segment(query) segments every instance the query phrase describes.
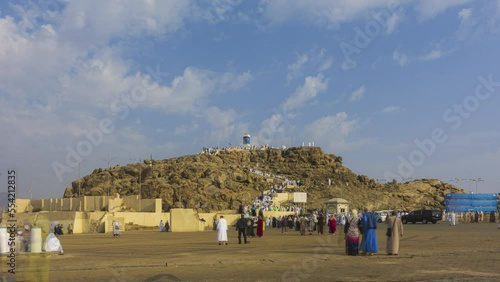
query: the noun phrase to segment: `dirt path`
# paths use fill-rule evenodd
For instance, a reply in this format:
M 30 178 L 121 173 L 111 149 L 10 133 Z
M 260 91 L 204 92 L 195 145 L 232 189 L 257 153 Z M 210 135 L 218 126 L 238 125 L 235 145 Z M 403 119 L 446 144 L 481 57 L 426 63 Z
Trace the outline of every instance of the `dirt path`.
M 6 257 L 2 255 L 2 275 L 10 281 L 195 281 L 384 281 L 500 281 L 500 231 L 497 224 L 463 224 L 452 227 L 442 223 L 406 225 L 399 256 L 385 256 L 385 225 L 378 229 L 380 254 L 372 257 L 352 257 L 344 255 L 344 246 L 337 236 L 325 235 L 300 236 L 295 230 L 284 235 L 276 229 L 267 229 L 262 238 L 250 238 L 251 244 L 237 245 L 237 232 L 229 230 L 229 246 L 219 246 L 216 242 L 216 234 L 212 231 L 197 233 L 162 233 L 154 231 L 133 231 L 125 233 L 118 239 L 108 234 L 63 235 L 59 237 L 66 255 L 48 254 L 21 254 L 16 261 L 16 280 L 7 272 Z

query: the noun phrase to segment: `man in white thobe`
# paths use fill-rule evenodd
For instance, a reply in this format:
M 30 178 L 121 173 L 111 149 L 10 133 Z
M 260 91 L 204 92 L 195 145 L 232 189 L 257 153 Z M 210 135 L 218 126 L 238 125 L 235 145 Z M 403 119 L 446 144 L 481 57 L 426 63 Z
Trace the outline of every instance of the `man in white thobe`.
M 159 231 L 162 232 L 163 232 L 164 225 L 162 220 L 160 220 L 159 227 Z
M 220 245 L 222 245 L 222 243 L 225 243 L 225 245 L 228 245 L 227 240 L 228 242 L 227 233 L 228 228 L 227 223 L 223 216 L 221 215 L 219 220 L 217 224 L 217 236 L 219 244 Z
M 44 248 L 46 252 L 59 252 L 60 255 L 64 254 L 62 247 L 59 240 L 58 239 L 55 235 L 54 233 L 49 233 L 45 241 Z

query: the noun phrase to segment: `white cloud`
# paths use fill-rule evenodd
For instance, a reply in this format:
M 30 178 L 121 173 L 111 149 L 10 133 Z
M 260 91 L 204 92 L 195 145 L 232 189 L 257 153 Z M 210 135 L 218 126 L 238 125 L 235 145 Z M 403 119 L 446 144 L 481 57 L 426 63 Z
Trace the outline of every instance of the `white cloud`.
M 47 181 L 39 184 L 58 189 L 57 178 L 50 164 L 55 161 L 65 163 L 66 147 L 76 148 L 80 141 L 85 140 L 84 132 L 91 132 L 99 129 L 99 122 L 106 118 L 112 120 L 115 130 L 108 134 L 104 134 L 102 142 L 92 148 L 86 165 L 97 167 L 97 163 L 91 163 L 103 148 L 111 144 L 120 143 L 112 146 L 112 151 L 125 152 L 155 151 L 156 145 L 144 135 L 142 126 L 135 123 L 137 116 L 130 116 L 131 120 L 125 120 L 129 112 L 139 113 L 144 110 L 157 109 L 169 114 L 187 113 L 211 121 L 217 115 L 224 126 L 213 126 L 218 134 L 232 128 L 231 111 L 217 111 L 209 107 L 211 95 L 241 89 L 252 79 L 251 73 L 219 72 L 187 66 L 182 73 L 174 77 L 168 75 L 159 77 L 154 73 L 157 68 L 163 73 L 169 67 L 162 65 L 149 66 L 154 72 L 136 71 L 137 63 L 124 56 L 120 44 L 131 37 L 153 36 L 160 40 L 183 26 L 191 12 L 187 9 L 191 4 L 187 1 L 150 1 L 127 5 L 120 2 L 107 3 L 96 1 L 82 2 L 69 2 L 59 11 L 44 15 L 43 19 L 33 20 L 38 12 L 22 9 L 18 19 L 10 16 L 0 16 L 0 75 L 1 94 L 0 98 L 1 128 L 12 133 L 15 138 L 4 138 L 1 143 L 2 147 L 22 147 L 26 157 L 18 157 L 9 153 L 4 157 L 17 160 L 11 165 L 24 166 L 28 163 L 46 170 L 30 170 L 47 175 Z M 143 95 L 143 99 L 126 104 L 134 94 Z M 63 182 L 75 177 L 74 172 L 63 174 Z M 123 110 L 119 114 L 111 108 L 116 101 Z M 183 129 L 178 127 L 174 133 L 182 134 Z M 165 145 L 171 149 L 176 146 Z M 32 24 L 42 21 L 41 25 Z M 124 119 L 117 118 L 123 114 Z
M 357 89 L 352 92 L 349 97 L 349 101 L 351 102 L 358 101 L 364 98 L 364 95 L 366 91 L 364 84 Z
M 330 69 L 333 63 L 333 57 L 331 56 L 324 60 L 320 66 L 317 71 L 320 72 L 322 72 L 326 70 Z
M 328 81 L 323 78 L 325 77 L 321 74 L 316 75 L 318 76 L 313 77 L 309 76 L 305 78 L 304 85 L 297 88 L 295 92 L 284 102 L 283 107 L 284 111 L 287 112 L 300 108 L 306 103 L 315 98 L 317 94 L 326 90 L 327 89 Z
M 395 30 L 397 26 L 401 21 L 402 17 L 400 14 L 396 13 L 395 13 L 391 15 L 391 17 L 387 20 L 386 27 L 386 33 L 388 34 L 392 34 Z
M 146 107 L 160 109 L 168 113 L 184 113 L 188 112 L 195 113 L 199 111 L 200 107 L 204 105 L 204 99 L 214 92 L 232 90 L 241 88 L 251 79 L 251 75 L 247 72 L 242 74 L 225 73 L 221 74 L 208 70 L 199 69 L 194 67 L 189 67 L 185 69 L 183 74 L 174 78 L 169 86 L 162 87 L 157 87 L 148 93 L 146 98 L 140 105 Z
M 440 50 L 433 50 L 428 53 L 417 58 L 422 61 L 428 61 L 435 60 L 441 58 L 443 54 L 442 53 Z
M 240 74 L 236 74 L 231 72 L 226 72 L 220 75 L 220 78 L 218 82 L 219 85 L 223 86 L 223 88 L 219 90 L 223 91 L 234 90 L 235 90 L 239 89 L 243 87 L 253 79 L 253 75 L 248 71 Z
M 500 0 L 497 0 L 495 4 L 494 5 L 494 10 L 495 14 L 493 15 L 489 21 L 489 24 L 493 32 L 498 32 L 499 30 L 497 26 L 497 23 L 500 18 Z
M 219 109 L 218 107 L 213 106 L 203 111 L 203 117 L 211 126 L 209 133 L 208 142 L 224 142 L 227 140 L 231 140 L 231 138 L 235 133 L 237 115 L 235 111 L 231 109 L 224 111 Z
M 267 20 L 272 23 L 281 23 L 290 20 L 299 20 L 311 22 L 323 26 L 337 26 L 341 23 L 350 21 L 358 17 L 367 16 L 368 12 L 381 9 L 386 9 L 395 2 L 391 0 L 355 1 L 346 0 L 332 1 L 316 1 L 294 0 L 264 0 L 260 3 L 264 15 Z
M 119 140 L 120 139 L 126 140 L 129 142 L 139 144 L 137 143 L 145 144 L 147 140 L 147 138 L 143 133 L 142 135 L 141 130 L 140 131 L 141 126 L 137 124 L 132 125 L 134 126 L 129 126 L 121 128 L 118 132 L 117 130 Z
M 291 81 L 299 76 L 301 72 L 301 67 L 302 69 L 303 65 L 307 63 L 309 59 L 307 55 L 305 54 L 301 54 L 297 56 L 297 59 L 295 63 L 288 65 L 287 82 L 288 83 L 292 82 Z
M 201 11 L 210 22 L 218 22 L 228 20 L 235 16 L 240 18 L 244 16 L 241 12 L 235 13 L 236 7 L 241 4 L 242 0 L 216 0 L 205 3 L 210 5 L 210 8 L 205 8 Z
M 348 138 L 359 125 L 359 121 L 355 119 L 349 119 L 347 113 L 341 112 L 334 115 L 322 117 L 305 126 L 303 136 L 304 140 L 310 141 L 314 141 L 315 145 L 319 145 L 329 151 L 336 152 L 346 151 L 354 149 L 372 142 L 374 141 L 370 139 L 365 139 L 352 141 L 348 141 Z
M 184 124 L 176 127 L 174 130 L 174 135 L 178 135 L 179 136 L 184 135 L 188 133 L 194 132 L 194 131 L 198 130 L 199 126 L 198 124 L 194 123 L 195 124 L 190 124 L 188 125 Z
M 472 10 L 470 8 L 466 9 L 464 7 L 458 14 L 458 16 L 462 23 L 468 21 L 470 18 L 472 14 Z
M 288 118 L 279 113 L 275 113 L 261 123 L 261 128 L 258 133 L 254 138 L 256 144 L 263 144 L 274 145 L 287 144 L 287 139 L 291 136 L 286 132 L 290 132 L 294 129 L 290 126 Z
M 400 66 L 404 66 L 408 61 L 408 58 L 406 54 L 401 53 L 397 50 L 395 50 L 393 54 L 393 60 L 397 62 Z
M 112 2 L 93 0 L 87 1 L 70 1 L 66 5 L 58 18 L 60 26 L 61 37 L 76 42 L 81 46 L 94 46 L 108 43 L 112 38 L 120 38 L 126 36 L 140 36 L 147 34 L 161 37 L 177 30 L 183 26 L 186 19 L 194 16 L 193 13 L 197 8 L 189 1 L 112 1 Z
M 420 20 L 427 20 L 432 18 L 441 13 L 446 11 L 447 9 L 463 5 L 471 0 L 443 0 L 439 1 L 431 0 L 421 0 L 416 3 L 415 9 L 419 12 Z
M 484 150 L 481 148 L 490 148 L 496 144 L 496 140 L 500 139 L 500 131 L 492 130 L 485 131 L 478 131 L 470 132 L 459 134 L 450 134 L 448 139 L 447 144 L 448 149 L 452 149 L 456 152 L 462 150 L 463 147 L 468 145 L 472 143 L 477 145 L 477 150 Z
M 384 113 L 390 113 L 397 112 L 401 111 L 401 107 L 397 106 L 389 106 L 382 109 L 383 114 Z
M 477 22 L 474 18 L 472 9 L 469 8 L 465 9 L 465 8 L 458 12 L 458 17 L 460 21 L 460 24 L 456 32 L 456 35 L 459 40 L 464 40 L 468 38 L 471 34 L 476 31 L 475 26 Z
M 304 74 L 303 73 L 315 71 L 320 73 L 329 69 L 330 69 L 333 63 L 333 57 L 327 55 L 327 49 L 322 49 L 318 50 L 316 47 L 304 53 L 298 54 L 294 63 L 287 65 L 287 82 L 289 85 L 291 81 L 300 77 Z

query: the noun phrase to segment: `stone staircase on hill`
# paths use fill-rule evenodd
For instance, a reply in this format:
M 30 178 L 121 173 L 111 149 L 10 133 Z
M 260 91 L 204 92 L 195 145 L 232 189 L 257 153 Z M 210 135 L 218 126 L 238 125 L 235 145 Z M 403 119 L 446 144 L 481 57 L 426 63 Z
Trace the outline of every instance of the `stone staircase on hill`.
M 272 196 L 271 203 L 273 207 L 279 207 L 284 203 L 289 202 L 289 193 L 285 192 L 281 192 L 283 193 L 276 193 Z M 285 180 L 283 179 L 287 179 L 285 177 L 272 175 L 271 177 L 266 177 L 267 181 L 271 183 L 276 182 L 280 183 L 281 186 L 283 186 L 283 191 L 297 187 L 296 185 L 290 184 Z M 271 188 L 262 192 L 265 194 L 267 194 L 271 192 Z M 254 206 L 258 203 L 254 202 Z
M 99 228 L 105 224 L 106 220 L 107 217 L 109 213 L 107 212 L 103 214 L 103 216 L 98 220 L 90 220 L 89 233 L 98 233 L 100 232 Z

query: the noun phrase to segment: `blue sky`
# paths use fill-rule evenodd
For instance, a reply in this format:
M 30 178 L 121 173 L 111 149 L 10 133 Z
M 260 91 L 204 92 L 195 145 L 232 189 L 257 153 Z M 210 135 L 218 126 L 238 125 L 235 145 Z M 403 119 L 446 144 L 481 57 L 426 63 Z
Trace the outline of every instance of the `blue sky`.
M 475 191 L 475 182 L 468 179 L 483 179 L 478 184 L 478 192 L 499 192 L 500 129 L 498 123 L 500 100 L 500 70 L 498 66 L 500 43 L 500 1 L 432 0 L 408 1 L 305 1 L 301 0 L 251 1 L 224 0 L 214 1 L 7 1 L 0 4 L 0 90 L 1 166 L 0 187 L 6 187 L 6 171 L 15 167 L 19 174 L 18 197 L 28 198 L 30 186 L 33 198 L 60 197 L 72 180 L 89 173 L 95 168 L 130 163 L 146 158 L 162 159 L 197 153 L 204 147 L 241 144 L 243 133 L 250 132 L 254 144 L 296 146 L 313 142 L 326 152 L 343 156 L 344 164 L 355 172 L 379 179 L 396 178 L 400 179 L 438 178 L 442 180 L 467 179 L 450 183 Z

